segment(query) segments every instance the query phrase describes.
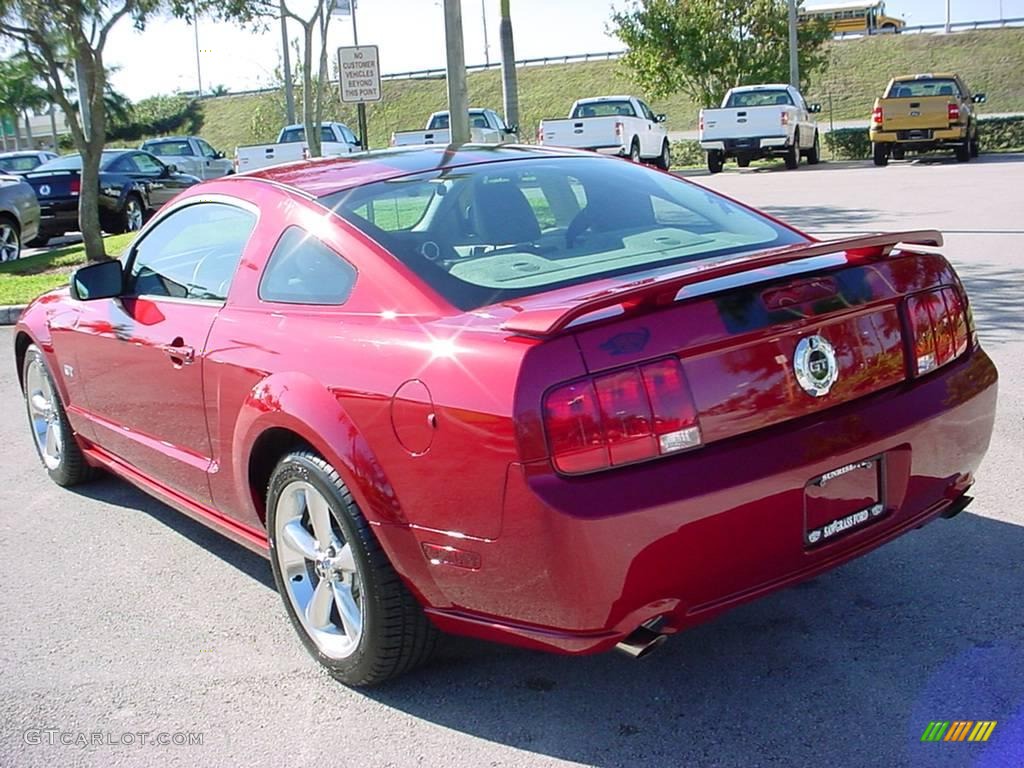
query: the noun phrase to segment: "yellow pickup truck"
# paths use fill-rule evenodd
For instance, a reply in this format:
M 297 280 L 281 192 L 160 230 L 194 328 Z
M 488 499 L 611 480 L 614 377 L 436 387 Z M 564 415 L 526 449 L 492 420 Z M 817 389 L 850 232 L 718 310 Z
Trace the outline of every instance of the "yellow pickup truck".
M 986 102 L 985 94 L 972 94 L 961 78 L 954 73 L 930 73 L 896 77 L 891 80 L 883 96 L 875 101 L 870 128 L 874 164 L 880 166 L 886 166 L 890 157 L 901 161 L 907 152 L 925 152 L 943 149 L 953 149 L 958 162 L 967 162 L 979 152 L 977 118 L 974 105 Z

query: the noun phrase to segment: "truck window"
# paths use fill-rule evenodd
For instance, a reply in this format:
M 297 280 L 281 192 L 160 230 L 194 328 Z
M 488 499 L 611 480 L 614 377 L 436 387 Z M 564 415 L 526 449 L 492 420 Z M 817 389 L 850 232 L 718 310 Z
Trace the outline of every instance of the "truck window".
M 920 98 L 930 96 L 962 96 L 960 89 L 955 80 L 947 78 L 930 78 L 896 82 L 892 84 L 890 91 L 885 98 Z
M 631 102 L 627 100 L 613 101 L 589 102 L 578 105 L 572 114 L 572 118 L 616 116 L 637 117 L 636 112 Z
M 778 90 L 768 90 L 746 91 L 731 94 L 724 108 L 748 108 L 777 105 L 793 105 L 793 101 L 788 91 L 780 89 Z
M 449 127 L 449 119 L 448 114 L 442 114 L 434 115 L 431 119 L 427 127 L 427 130 L 447 130 Z

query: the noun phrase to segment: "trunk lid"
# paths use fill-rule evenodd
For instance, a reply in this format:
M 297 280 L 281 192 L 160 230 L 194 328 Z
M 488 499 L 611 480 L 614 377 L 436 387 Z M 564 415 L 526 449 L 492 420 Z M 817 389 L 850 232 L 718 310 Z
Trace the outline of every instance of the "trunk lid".
M 25 175 L 26 181 L 33 187 L 40 204 L 44 206 L 49 202 L 78 196 L 80 189 L 80 172 L 76 170 L 58 170 L 54 171 L 34 172 Z
M 954 97 L 940 96 L 921 96 L 908 98 L 887 98 L 880 101 L 883 112 L 882 129 L 888 131 L 929 130 L 944 129 L 949 126 L 949 105 L 957 103 Z

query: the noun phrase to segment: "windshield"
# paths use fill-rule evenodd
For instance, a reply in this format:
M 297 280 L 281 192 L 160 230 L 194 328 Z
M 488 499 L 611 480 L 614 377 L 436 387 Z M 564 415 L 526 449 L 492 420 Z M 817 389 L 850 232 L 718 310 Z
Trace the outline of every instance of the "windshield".
M 464 310 L 574 284 L 665 266 L 718 258 L 742 252 L 803 242 L 801 235 L 698 186 L 642 166 L 617 160 L 585 158 L 544 158 L 452 168 L 380 182 L 326 196 L 321 202 L 381 244 L 454 305 Z
M 38 166 L 35 170 L 82 170 L 82 160 L 79 154 L 63 156 Z M 100 169 L 104 170 L 112 163 L 124 154 L 123 152 L 108 152 L 104 151 L 101 158 L 100 165 Z
M 637 116 L 633 105 L 627 100 L 621 101 L 613 101 L 591 102 L 578 105 L 571 116 L 573 118 L 599 117 L 606 116 L 624 116 L 633 117 Z
M 746 91 L 731 94 L 725 108 L 747 108 L 776 105 L 793 105 L 792 98 L 786 90 L 760 90 L 756 91 Z

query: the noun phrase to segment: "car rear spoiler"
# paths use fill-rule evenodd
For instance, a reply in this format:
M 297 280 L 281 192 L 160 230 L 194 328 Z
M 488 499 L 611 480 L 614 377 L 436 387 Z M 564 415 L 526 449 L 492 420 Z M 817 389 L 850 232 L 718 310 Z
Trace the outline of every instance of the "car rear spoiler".
M 526 336 L 545 337 L 556 335 L 582 317 L 619 306 L 631 311 L 674 301 L 679 290 L 686 286 L 738 273 L 809 258 L 843 252 L 856 256 L 881 258 L 887 256 L 899 243 L 937 247 L 943 244 L 942 234 L 935 230 L 915 230 L 814 242 L 768 250 L 752 256 L 745 256 L 659 279 L 652 278 L 609 289 L 587 297 L 556 304 L 507 303 L 521 310 L 502 324 L 503 329 Z

